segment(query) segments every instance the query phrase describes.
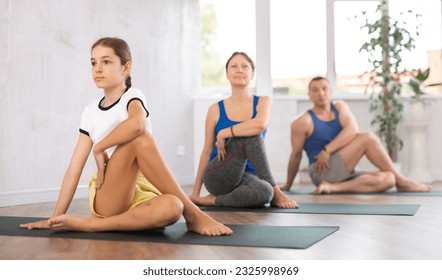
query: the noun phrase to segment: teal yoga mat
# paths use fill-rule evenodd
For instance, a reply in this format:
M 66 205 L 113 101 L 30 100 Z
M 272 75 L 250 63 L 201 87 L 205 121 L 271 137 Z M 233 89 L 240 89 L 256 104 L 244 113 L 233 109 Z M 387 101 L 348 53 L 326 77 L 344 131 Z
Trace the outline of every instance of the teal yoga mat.
M 200 207 L 201 210 L 206 211 L 226 211 L 249 212 L 284 213 L 314 214 L 333 214 L 356 215 L 398 215 L 411 216 L 416 213 L 420 206 L 416 204 L 336 204 L 314 203 L 298 203 L 300 207 L 296 209 L 285 209 L 273 207 L 249 208 L 236 208 L 226 207 L 204 206 Z
M 320 195 L 341 195 L 345 194 L 370 195 L 381 195 L 402 196 L 442 196 L 442 191 L 420 192 L 399 192 L 396 190 L 389 190 L 384 192 L 370 193 L 360 193 L 356 192 L 348 193 L 343 193 L 323 194 Z M 285 191 L 286 194 L 303 195 L 310 195 L 314 194 L 314 192 L 315 188 L 299 188 L 295 189 L 292 189 L 288 191 Z
M 305 249 L 320 241 L 338 230 L 339 226 L 275 226 L 253 225 L 228 225 L 235 233 L 230 236 L 221 236 L 215 237 L 203 236 L 192 232 L 188 232 L 185 223 L 179 222 L 162 230 L 122 232 L 99 232 L 95 233 L 73 232 L 56 232 L 49 230 L 31 230 L 19 228 L 20 224 L 43 219 L 45 218 L 16 217 L 6 216 L 0 216 L 0 235 L 54 238 L 68 238 L 79 239 L 102 240 L 128 241 L 135 242 L 152 242 L 186 244 L 257 247 L 300 249 Z

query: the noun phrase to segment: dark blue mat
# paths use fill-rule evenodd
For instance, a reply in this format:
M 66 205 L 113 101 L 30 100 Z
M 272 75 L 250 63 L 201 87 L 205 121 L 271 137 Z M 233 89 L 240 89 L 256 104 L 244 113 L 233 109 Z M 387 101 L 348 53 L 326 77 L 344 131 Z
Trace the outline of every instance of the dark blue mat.
M 419 192 L 399 192 L 395 189 L 394 189 L 383 192 L 371 193 L 361 193 L 357 192 L 345 193 L 336 193 L 327 194 L 325 193 L 320 195 L 347 195 L 351 194 L 364 195 L 381 195 L 402 196 L 442 196 L 442 191 Z M 308 188 L 304 187 L 302 188 L 298 188 L 292 189 L 288 191 L 285 191 L 286 194 L 303 195 L 313 195 L 315 190 L 315 188 Z
M 168 227 L 164 230 L 160 230 L 123 232 L 99 232 L 95 233 L 73 232 L 56 232 L 49 230 L 41 230 L 37 229 L 33 230 L 23 229 L 19 227 L 20 224 L 43 219 L 43 218 L 0 216 L 0 235 L 54 238 L 68 238 L 79 239 L 102 240 L 128 241 L 135 242 L 152 242 L 203 245 L 237 246 L 279 248 L 300 249 L 305 249 L 309 247 L 335 232 L 340 228 L 337 226 L 275 226 L 253 225 L 227 225 L 233 230 L 234 234 L 230 236 L 221 236 L 215 237 L 203 236 L 192 232 L 188 232 L 185 223 L 180 222 Z
M 201 206 L 200 209 L 204 211 L 226 211 L 249 212 L 287 213 L 312 214 L 333 214 L 356 215 L 400 215 L 411 216 L 416 213 L 420 206 L 416 204 L 340 204 L 318 203 L 298 203 L 300 207 L 296 209 L 286 209 L 273 207 L 251 208 L 235 208 L 227 207 Z

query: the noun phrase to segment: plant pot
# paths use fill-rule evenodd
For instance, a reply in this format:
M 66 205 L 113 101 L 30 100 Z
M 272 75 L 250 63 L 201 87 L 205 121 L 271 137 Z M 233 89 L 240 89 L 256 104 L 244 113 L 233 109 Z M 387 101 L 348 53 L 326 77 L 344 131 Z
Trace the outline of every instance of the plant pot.
M 405 124 L 409 132 L 410 146 L 409 171 L 408 177 L 422 183 L 432 183 L 433 180 L 428 169 L 427 158 L 427 130 L 430 118 L 428 107 L 428 103 L 422 100 L 414 100 L 409 103 L 408 111 L 405 115 Z

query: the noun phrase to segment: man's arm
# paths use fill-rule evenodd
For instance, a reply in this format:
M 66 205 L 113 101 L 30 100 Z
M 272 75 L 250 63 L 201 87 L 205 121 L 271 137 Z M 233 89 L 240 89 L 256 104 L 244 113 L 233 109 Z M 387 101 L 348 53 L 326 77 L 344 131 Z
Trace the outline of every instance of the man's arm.
M 317 163 L 316 167 L 316 171 L 319 172 L 326 170 L 329 168 L 328 162 L 331 154 L 337 151 L 352 141 L 356 137 L 359 130 L 356 120 L 354 116 L 345 102 L 341 101 L 336 101 L 334 104 L 339 113 L 339 119 L 340 123 L 343 128 L 339 134 L 328 144 L 324 148 L 315 158 Z
M 334 103 L 339 113 L 339 120 L 343 128 L 341 132 L 337 135 L 335 139 L 331 141 L 328 145 L 325 146 L 327 153 L 331 154 L 332 153 L 347 145 L 349 143 L 356 137 L 359 130 L 357 122 L 353 114 L 346 103 L 342 101 L 337 101 Z
M 292 148 L 289 160 L 287 171 L 287 180 L 285 185 L 280 189 L 284 190 L 288 190 L 290 189 L 297 174 L 299 170 L 299 166 L 302 158 L 302 152 L 304 144 L 308 134 L 309 120 L 306 116 L 307 115 L 303 115 L 291 123 L 291 148 Z

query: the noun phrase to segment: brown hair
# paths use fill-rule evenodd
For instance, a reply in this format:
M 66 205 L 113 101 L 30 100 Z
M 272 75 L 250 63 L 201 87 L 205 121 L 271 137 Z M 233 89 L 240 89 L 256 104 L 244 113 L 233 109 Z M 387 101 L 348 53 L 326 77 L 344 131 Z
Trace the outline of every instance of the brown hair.
M 310 87 L 312 83 L 317 81 L 324 80 L 328 82 L 329 83 L 328 79 L 322 76 L 317 76 L 312 79 L 311 80 L 308 85 L 308 91 L 310 91 Z
M 225 67 L 227 73 L 228 67 L 228 65 L 234 56 L 238 55 L 242 55 L 251 65 L 253 72 L 255 71 L 255 64 L 251 58 L 244 52 L 234 52 L 227 61 Z
M 105 37 L 98 40 L 92 45 L 91 50 L 91 51 L 96 47 L 101 45 L 109 48 L 113 49 L 114 53 L 120 58 L 121 64 L 121 65 L 125 65 L 127 62 L 132 60 L 131 55 L 130 49 L 128 45 L 124 40 L 114 37 Z M 126 78 L 125 84 L 128 90 L 131 86 L 132 86 L 130 74 Z

